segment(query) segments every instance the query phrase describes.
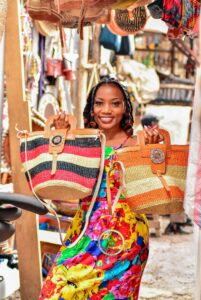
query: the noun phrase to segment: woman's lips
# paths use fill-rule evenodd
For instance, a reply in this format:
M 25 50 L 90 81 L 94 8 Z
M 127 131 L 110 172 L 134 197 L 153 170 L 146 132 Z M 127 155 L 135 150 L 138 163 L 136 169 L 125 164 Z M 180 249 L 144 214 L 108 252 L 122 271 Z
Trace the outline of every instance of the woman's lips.
M 105 124 L 108 124 L 112 122 L 113 120 L 113 118 L 111 117 L 99 117 L 100 121 Z

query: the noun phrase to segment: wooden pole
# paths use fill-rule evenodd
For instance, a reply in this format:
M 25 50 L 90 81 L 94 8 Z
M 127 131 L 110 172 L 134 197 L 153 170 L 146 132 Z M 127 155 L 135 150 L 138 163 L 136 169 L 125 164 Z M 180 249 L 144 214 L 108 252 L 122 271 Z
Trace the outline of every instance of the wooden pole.
M 93 42 L 92 57 L 93 63 L 95 63 L 99 64 L 100 62 L 100 45 L 99 41 L 101 30 L 101 24 L 96 24 L 95 27 L 93 37 Z
M 85 66 L 86 66 L 88 62 L 89 42 L 89 29 L 86 25 L 86 27 L 84 27 L 84 39 L 80 40 L 79 49 L 79 58 L 78 79 L 78 86 L 77 99 L 76 104 L 75 115 L 77 119 L 77 123 L 78 127 L 83 127 L 83 111 L 85 106 L 87 95 L 88 76 L 88 72 Z
M 8 1 L 8 9 L 6 25 L 6 38 L 5 42 L 6 50 L 5 60 L 6 82 L 8 105 L 9 125 L 9 131 L 11 155 L 12 177 L 14 188 L 14 192 L 24 194 L 30 194 L 27 185 L 24 174 L 21 172 L 21 168 L 19 148 L 19 142 L 16 136 L 15 124 L 21 129 L 31 130 L 31 119 L 29 113 L 29 109 L 28 102 L 25 101 L 24 76 L 23 61 L 21 45 L 21 37 L 20 8 L 20 0 Z M 34 300 L 38 299 L 42 281 L 41 270 L 40 251 L 38 239 L 38 229 L 37 219 L 34 214 L 24 211 L 21 218 L 16 223 L 16 240 L 19 259 L 20 283 L 21 300 Z

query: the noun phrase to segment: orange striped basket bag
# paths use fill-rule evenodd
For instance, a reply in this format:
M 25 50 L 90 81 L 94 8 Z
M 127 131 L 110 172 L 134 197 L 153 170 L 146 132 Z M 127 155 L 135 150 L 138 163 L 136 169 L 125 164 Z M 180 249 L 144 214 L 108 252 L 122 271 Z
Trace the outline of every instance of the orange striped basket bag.
M 152 214 L 158 214 L 162 215 L 175 213 L 183 211 L 183 204 L 188 156 L 189 149 L 188 145 L 171 145 L 169 133 L 166 130 L 160 129 L 160 133 L 164 136 L 164 144 L 145 144 L 144 134 L 142 130 L 137 133 L 139 144 L 132 147 L 127 147 L 116 150 L 117 160 L 123 162 L 125 175 L 125 194 L 128 203 L 132 210 L 139 213 Z

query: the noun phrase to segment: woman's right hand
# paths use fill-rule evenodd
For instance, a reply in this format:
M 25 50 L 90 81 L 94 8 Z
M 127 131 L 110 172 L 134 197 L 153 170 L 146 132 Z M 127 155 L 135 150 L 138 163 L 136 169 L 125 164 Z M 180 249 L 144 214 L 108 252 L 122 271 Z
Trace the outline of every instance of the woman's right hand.
M 65 111 L 58 111 L 56 115 L 54 116 L 53 121 L 53 125 L 55 128 L 56 129 L 68 129 L 70 127 L 69 118 L 67 114 L 66 115 Z
M 156 144 L 161 142 L 164 141 L 164 137 L 162 136 L 158 130 L 158 126 L 152 126 L 154 127 L 148 126 L 144 126 L 144 130 L 145 144 Z

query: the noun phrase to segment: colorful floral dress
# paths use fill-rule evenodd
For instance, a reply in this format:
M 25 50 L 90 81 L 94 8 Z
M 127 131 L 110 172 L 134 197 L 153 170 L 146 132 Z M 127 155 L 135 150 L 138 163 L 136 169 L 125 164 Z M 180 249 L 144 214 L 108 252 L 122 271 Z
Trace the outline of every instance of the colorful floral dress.
M 67 248 L 62 246 L 56 257 L 55 261 L 44 283 L 39 300 L 44 300 L 48 299 L 55 300 L 112 300 L 116 299 L 127 300 L 134 300 L 138 299 L 139 290 L 141 278 L 148 256 L 148 224 L 145 215 L 139 214 L 132 212 L 126 202 L 122 194 L 112 215 L 109 214 L 106 193 L 106 176 L 111 162 L 115 160 L 115 155 L 112 147 L 106 147 L 105 168 L 98 196 L 90 216 L 89 224 L 85 233 L 78 243 L 71 248 Z M 77 212 L 69 229 L 65 238 L 65 244 L 68 245 L 77 239 L 84 225 L 86 214 L 91 198 L 92 197 L 88 197 L 80 201 L 80 208 Z M 109 182 L 113 202 L 119 188 L 119 175 L 117 170 L 110 174 Z

